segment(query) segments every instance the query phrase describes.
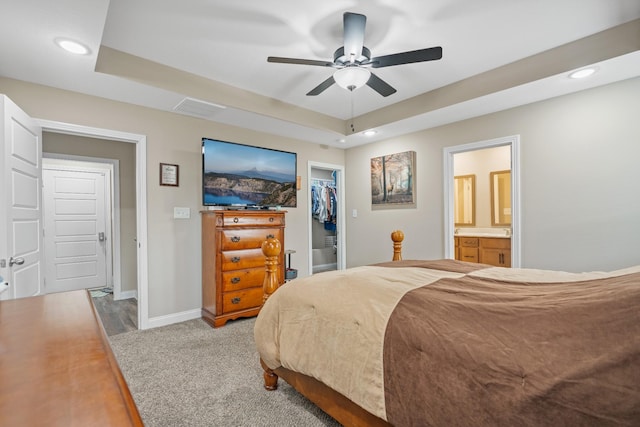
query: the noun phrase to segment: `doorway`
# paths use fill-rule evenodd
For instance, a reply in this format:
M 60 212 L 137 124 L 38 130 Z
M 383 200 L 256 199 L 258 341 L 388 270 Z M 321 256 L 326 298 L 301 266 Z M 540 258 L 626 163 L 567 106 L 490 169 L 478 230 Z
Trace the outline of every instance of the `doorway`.
M 451 259 L 455 257 L 454 233 L 455 229 L 454 211 L 454 156 L 458 154 L 498 147 L 509 146 L 510 150 L 511 181 L 510 185 L 511 195 L 511 267 L 521 267 L 521 219 L 520 196 L 520 139 L 519 135 L 506 137 L 443 148 L 444 164 L 444 209 L 445 257 Z
M 310 162 L 308 166 L 309 204 L 309 275 L 327 271 L 344 269 L 346 264 L 345 248 L 344 217 L 344 166 Z
M 135 145 L 135 207 L 135 226 L 136 274 L 136 294 L 138 303 L 137 318 L 138 329 L 149 329 L 148 288 L 147 210 L 147 200 L 146 189 L 147 185 L 146 144 L 146 136 L 100 128 L 96 128 L 46 120 L 37 120 L 43 131 L 54 133 L 130 143 Z

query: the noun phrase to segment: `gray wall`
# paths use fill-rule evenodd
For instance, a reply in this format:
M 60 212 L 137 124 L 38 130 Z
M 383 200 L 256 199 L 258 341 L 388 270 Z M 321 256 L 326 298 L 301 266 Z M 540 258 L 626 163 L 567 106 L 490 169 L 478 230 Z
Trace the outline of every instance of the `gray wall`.
M 438 258 L 444 255 L 443 162 L 443 148 L 518 134 L 521 138 L 522 260 L 523 267 L 556 269 L 574 271 L 616 269 L 640 263 L 640 166 L 640 123 L 638 119 L 640 108 L 640 77 L 577 93 L 364 146 L 349 149 L 346 156 L 347 212 L 358 209 L 357 219 L 348 214 L 347 224 L 348 266 L 388 260 L 393 255 L 389 233 L 395 229 L 405 230 L 404 258 Z M 371 210 L 369 158 L 413 149 L 417 154 L 417 205 L 415 209 Z
M 197 309 L 201 304 L 201 247 L 199 210 L 201 206 L 200 138 L 206 136 L 298 152 L 298 175 L 302 176 L 297 208 L 288 209 L 285 248 L 297 250 L 293 265 L 301 275 L 307 275 L 309 197 L 306 170 L 308 160 L 345 166 L 347 262 L 350 266 L 390 260 L 393 252 L 389 234 L 394 228 L 405 231 L 404 258 L 441 258 L 444 253 L 442 148 L 516 134 L 521 135 L 522 207 L 522 260 L 525 267 L 561 269 L 571 271 L 619 268 L 640 263 L 637 243 L 640 239 L 640 167 L 640 127 L 637 114 L 640 109 L 640 78 L 553 99 L 344 151 L 197 119 L 0 77 L 0 93 L 6 94 L 32 117 L 147 135 L 147 179 L 149 254 L 149 314 L 150 318 Z M 416 208 L 410 209 L 372 210 L 370 200 L 370 158 L 408 150 L 417 151 Z M 180 187 L 158 186 L 159 162 L 180 164 Z M 173 206 L 190 207 L 192 214 L 191 220 L 173 220 Z M 358 210 L 357 219 L 351 216 L 353 208 Z
M 306 275 L 308 269 L 309 245 L 308 220 L 310 199 L 306 174 L 308 160 L 344 166 L 344 150 L 329 148 L 296 140 L 248 130 L 184 116 L 5 78 L 0 78 L 0 93 L 4 93 L 28 114 L 35 118 L 146 135 L 147 145 L 148 252 L 149 258 L 148 272 L 149 290 L 148 313 L 152 318 L 201 308 L 201 229 L 199 212 L 201 208 L 201 140 L 203 136 L 295 152 L 298 154 L 298 175 L 302 176 L 297 208 L 287 208 L 285 240 L 285 248 L 297 250 L 292 260 L 300 275 Z M 159 166 L 160 162 L 180 165 L 179 187 L 160 187 L 159 182 Z M 173 220 L 173 207 L 190 207 L 191 220 Z

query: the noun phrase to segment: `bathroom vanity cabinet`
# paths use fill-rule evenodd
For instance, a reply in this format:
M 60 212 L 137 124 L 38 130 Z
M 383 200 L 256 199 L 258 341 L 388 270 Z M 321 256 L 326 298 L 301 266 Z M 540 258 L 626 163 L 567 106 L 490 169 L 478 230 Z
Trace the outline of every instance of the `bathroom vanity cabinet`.
M 511 239 L 508 237 L 486 237 L 464 236 L 455 236 L 455 259 L 463 261 L 487 264 L 502 267 L 511 267 Z

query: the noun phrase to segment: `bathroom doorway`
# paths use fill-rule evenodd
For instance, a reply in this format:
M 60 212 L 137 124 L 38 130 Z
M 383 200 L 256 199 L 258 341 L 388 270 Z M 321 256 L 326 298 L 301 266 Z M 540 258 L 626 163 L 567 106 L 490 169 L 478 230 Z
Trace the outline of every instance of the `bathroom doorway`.
M 519 135 L 515 135 L 491 140 L 475 142 L 467 144 L 444 148 L 444 197 L 445 213 L 444 217 L 445 245 L 445 258 L 455 259 L 455 250 L 454 237 L 455 233 L 454 204 L 454 177 L 456 173 L 455 157 L 460 154 L 500 147 L 508 147 L 508 160 L 510 164 L 510 198 L 511 205 L 509 213 L 511 214 L 510 234 L 511 240 L 511 267 L 521 267 L 521 235 L 520 182 L 520 140 Z M 458 169 L 459 174 L 465 174 L 469 171 Z M 478 229 L 476 221 L 476 231 L 482 232 L 487 230 Z M 488 199 L 481 201 L 490 206 Z M 487 186 L 489 181 L 487 177 Z

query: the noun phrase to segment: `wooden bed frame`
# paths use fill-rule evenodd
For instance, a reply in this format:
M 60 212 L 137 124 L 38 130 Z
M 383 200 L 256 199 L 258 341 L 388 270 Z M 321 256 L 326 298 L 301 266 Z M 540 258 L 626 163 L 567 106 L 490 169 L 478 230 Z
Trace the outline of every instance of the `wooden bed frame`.
M 273 370 L 269 368 L 260 360 L 261 365 L 264 371 L 264 387 L 268 390 L 276 390 L 278 378 L 282 378 L 296 390 L 344 426 L 366 427 L 371 426 L 392 426 L 388 422 L 370 413 L 349 399 L 312 377 L 292 371 L 282 367 Z M 266 258 L 266 272 L 263 287 L 264 292 L 263 303 L 275 292 L 280 285 L 277 272 L 278 257 L 281 252 L 281 244 L 277 239 L 271 238 L 262 243 L 262 250 Z M 402 260 L 402 243 L 404 236 L 403 231 L 398 230 L 391 232 L 391 238 L 393 242 L 393 261 Z

